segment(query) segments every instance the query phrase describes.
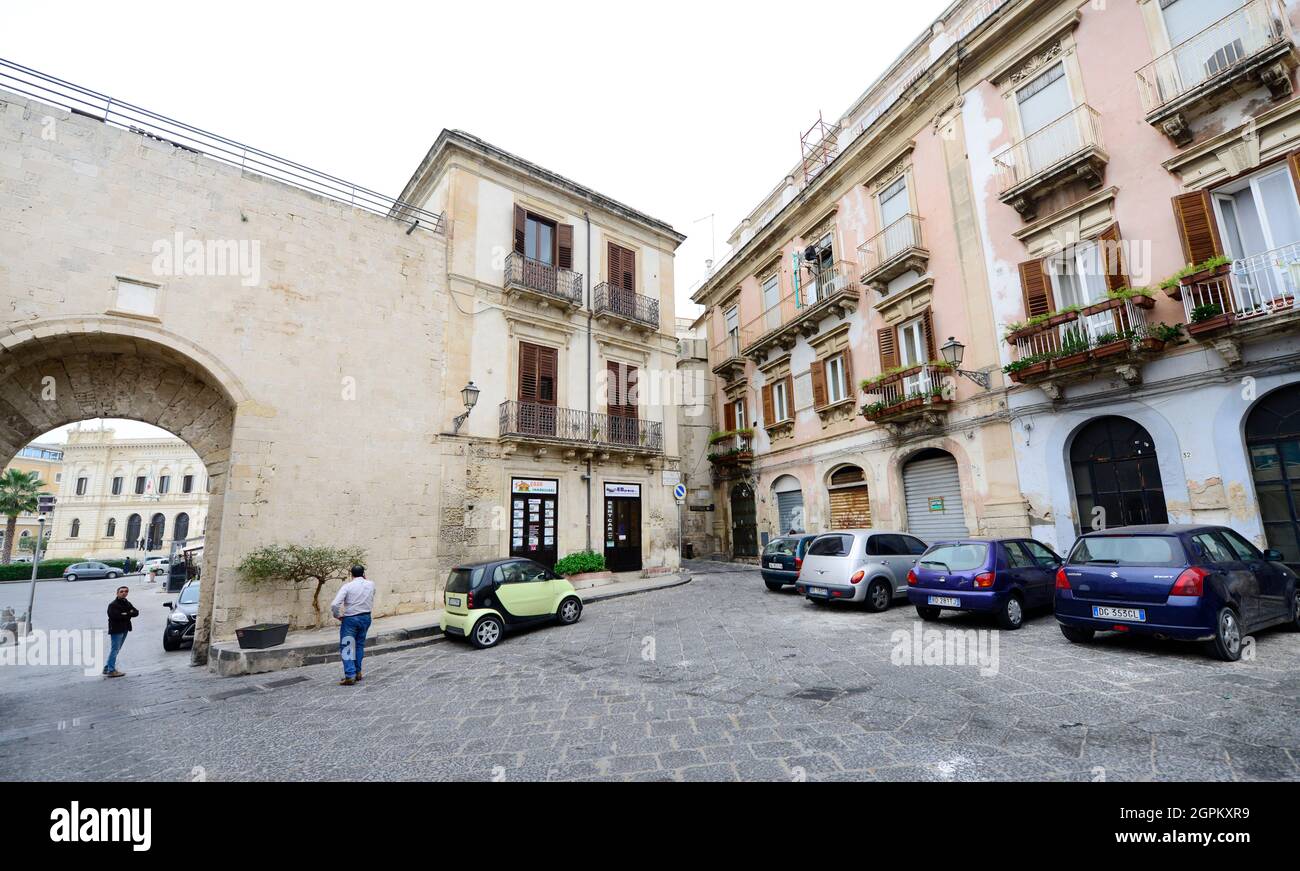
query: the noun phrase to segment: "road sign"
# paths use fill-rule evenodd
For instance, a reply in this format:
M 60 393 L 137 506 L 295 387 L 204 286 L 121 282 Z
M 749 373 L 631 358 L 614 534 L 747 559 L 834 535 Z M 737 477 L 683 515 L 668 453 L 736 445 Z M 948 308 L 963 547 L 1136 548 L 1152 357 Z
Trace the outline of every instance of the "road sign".
M 687 489 L 685 485 L 681 483 L 677 483 L 673 490 L 674 496 L 678 501 L 685 499 L 687 493 Z

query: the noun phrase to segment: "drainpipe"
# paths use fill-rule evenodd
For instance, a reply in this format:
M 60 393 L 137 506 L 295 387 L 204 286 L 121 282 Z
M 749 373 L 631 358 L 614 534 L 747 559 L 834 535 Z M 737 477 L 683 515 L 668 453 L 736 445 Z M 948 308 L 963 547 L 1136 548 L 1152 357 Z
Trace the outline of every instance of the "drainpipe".
M 591 223 L 589 213 L 585 209 L 583 214 L 586 227 L 586 255 L 587 263 L 585 276 L 587 316 L 586 349 L 586 410 L 589 416 L 587 424 L 590 427 L 590 415 L 592 411 L 592 325 L 593 315 L 591 275 L 592 260 L 591 239 Z M 592 532 L 593 509 L 592 498 L 592 463 L 589 456 L 586 462 L 586 550 L 593 551 Z

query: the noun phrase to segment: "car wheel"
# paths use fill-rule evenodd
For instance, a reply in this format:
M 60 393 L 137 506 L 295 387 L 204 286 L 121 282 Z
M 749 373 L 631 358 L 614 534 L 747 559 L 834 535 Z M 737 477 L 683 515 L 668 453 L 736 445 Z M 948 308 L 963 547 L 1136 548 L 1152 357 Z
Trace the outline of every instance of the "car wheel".
M 921 620 L 928 622 L 933 622 L 940 619 L 941 609 L 936 607 L 922 606 L 917 605 L 916 611 Z
M 779 582 L 771 581 L 765 581 L 766 588 L 770 591 L 780 591 L 784 585 Z
M 1060 628 L 1062 633 L 1066 639 L 1073 643 L 1086 643 L 1092 641 L 1095 636 L 1095 630 L 1088 628 L 1078 627 L 1060 624 Z
M 576 597 L 571 596 L 562 601 L 557 611 L 557 616 L 558 622 L 562 625 L 570 625 L 577 622 L 581 616 L 582 608 L 581 600 Z
M 502 622 L 494 616 L 489 615 L 480 619 L 475 625 L 470 634 L 469 638 L 474 647 L 481 649 L 493 648 L 500 641 L 504 628 Z
M 180 646 L 179 642 L 170 638 L 168 634 L 165 633 L 163 637 L 163 646 L 164 650 L 170 652 L 178 650 Z
M 112 579 L 116 579 L 118 576 L 118 572 L 109 572 L 106 577 L 111 580 Z
M 997 612 L 997 620 L 1000 627 L 1005 630 L 1017 630 L 1022 626 L 1024 617 L 1023 601 L 1016 595 L 1009 595 Z
M 1215 655 L 1220 659 L 1226 662 L 1234 662 L 1240 660 L 1242 649 L 1242 633 L 1239 619 L 1235 611 L 1229 607 L 1223 607 L 1217 616 L 1213 646 Z
M 866 604 L 868 609 L 873 612 L 883 612 L 890 607 L 892 591 L 888 583 L 881 579 L 877 579 L 869 585 L 866 594 Z
M 77 575 L 73 574 L 65 575 L 65 581 L 72 582 L 77 580 Z

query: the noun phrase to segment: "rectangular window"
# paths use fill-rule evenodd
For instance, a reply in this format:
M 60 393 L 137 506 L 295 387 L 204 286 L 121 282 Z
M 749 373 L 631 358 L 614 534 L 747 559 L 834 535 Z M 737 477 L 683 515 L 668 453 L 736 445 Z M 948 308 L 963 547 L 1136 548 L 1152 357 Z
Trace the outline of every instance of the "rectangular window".
M 1063 64 L 1059 62 L 1016 91 L 1022 134 L 1026 141 L 1024 155 L 1029 175 L 1044 170 L 1077 151 L 1082 145 L 1082 130 L 1066 116 L 1074 106 Z
M 169 492 L 170 484 L 170 476 L 160 476 L 158 488 L 158 493 L 161 495 Z
M 878 196 L 883 236 L 884 259 L 888 259 L 916 243 L 913 237 L 911 224 L 899 223 L 910 211 L 910 197 L 908 191 L 906 175 L 901 175 L 881 191 Z
M 733 424 L 735 429 L 739 430 L 747 428 L 746 419 L 746 414 L 745 401 L 741 399 L 734 402 L 734 417 Z
M 764 282 L 762 286 L 766 328 L 770 330 L 778 328 L 782 322 L 780 306 L 780 278 L 779 273 L 771 276 Z
M 725 331 L 727 336 L 728 356 L 735 357 L 740 356 L 739 339 L 739 315 L 738 306 L 733 306 L 725 311 L 724 316 Z
M 781 380 L 776 382 L 773 386 L 772 392 L 774 415 L 773 423 L 781 422 L 789 419 L 788 402 L 788 398 L 786 392 L 787 385 L 785 380 Z
M 79 477 L 76 482 L 76 495 L 81 496 L 86 494 L 88 487 L 88 479 L 85 477 Z
M 145 492 L 147 480 L 145 476 L 137 476 L 135 480 L 135 486 L 134 491 L 136 495 L 143 495 Z
M 193 492 L 194 476 L 192 475 L 184 475 L 182 482 L 182 491 L 187 494 Z
M 550 265 L 555 264 L 556 223 L 529 213 L 525 220 L 525 255 L 528 259 L 538 261 Z
M 118 496 L 122 494 L 124 479 L 120 476 L 113 477 L 111 491 L 113 496 Z
M 845 374 L 845 363 L 843 354 L 838 354 L 825 361 L 825 374 L 828 403 L 836 403 L 846 399 L 848 395 Z
M 812 272 L 803 289 L 802 305 L 811 305 L 839 289 L 835 284 L 833 239 L 831 234 L 827 233 L 811 247 L 815 249 L 814 257 L 803 264 Z
M 898 333 L 900 363 L 902 367 L 908 368 L 926 363 L 926 344 L 923 320 L 918 318 L 899 326 Z M 904 391 L 907 396 L 921 391 L 921 373 L 904 378 Z

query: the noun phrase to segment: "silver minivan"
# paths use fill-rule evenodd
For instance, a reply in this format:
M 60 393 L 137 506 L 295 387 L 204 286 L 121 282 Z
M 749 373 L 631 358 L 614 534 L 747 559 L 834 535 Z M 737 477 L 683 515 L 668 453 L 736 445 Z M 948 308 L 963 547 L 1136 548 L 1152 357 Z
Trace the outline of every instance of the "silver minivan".
M 844 601 L 865 603 L 869 611 L 885 611 L 895 599 L 907 598 L 907 574 L 927 548 L 926 543 L 910 534 L 891 530 L 858 529 L 827 532 L 818 536 L 809 547 L 800 570 L 795 589 L 814 603 Z

